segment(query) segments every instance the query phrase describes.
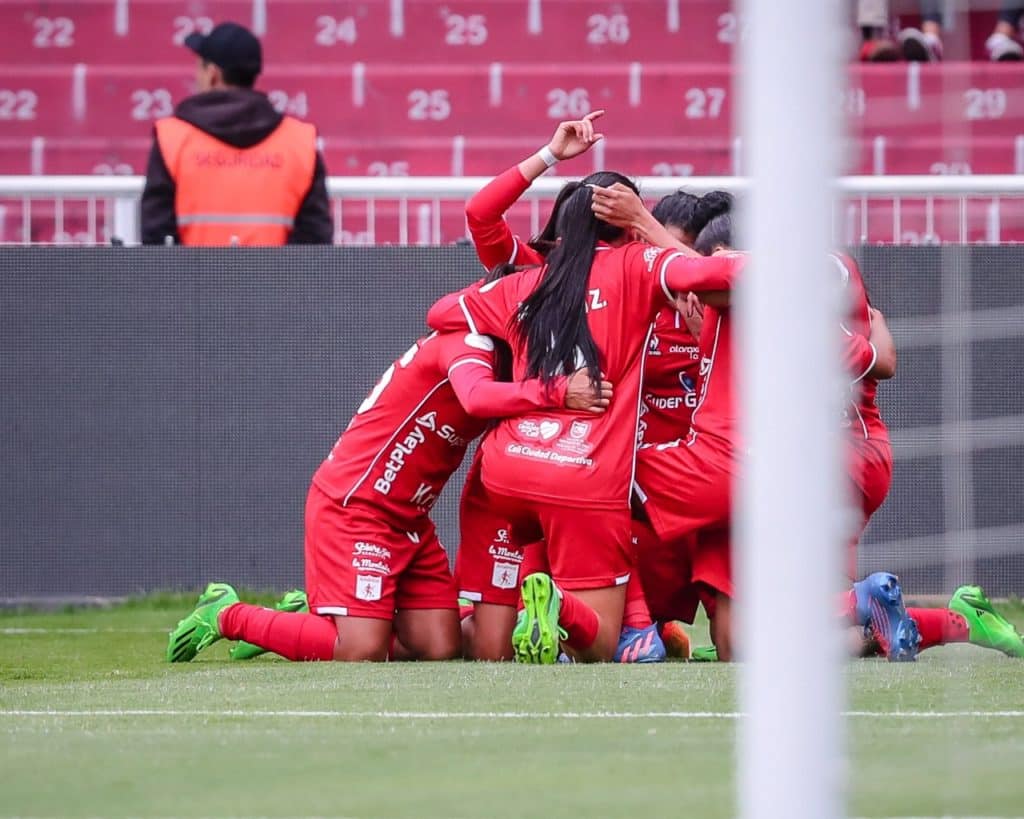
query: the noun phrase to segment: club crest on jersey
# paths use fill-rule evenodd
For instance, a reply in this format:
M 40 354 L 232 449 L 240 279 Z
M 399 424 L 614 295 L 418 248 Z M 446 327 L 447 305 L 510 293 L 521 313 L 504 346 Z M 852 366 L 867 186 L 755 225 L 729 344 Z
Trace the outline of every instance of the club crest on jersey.
M 593 449 L 593 445 L 586 440 L 591 428 L 590 422 L 576 420 L 572 422 L 568 431 L 568 435 L 558 440 L 555 445 L 556 449 L 574 456 L 588 456 Z
M 496 562 L 495 561 L 492 574 L 492 586 L 499 589 L 512 589 L 518 587 L 519 565 L 514 563 Z
M 591 426 L 589 422 L 579 421 L 578 420 L 572 422 L 569 433 L 572 438 L 578 440 L 582 440 L 586 438 Z
M 519 423 L 517 429 L 520 434 L 527 438 L 538 438 L 540 435 L 540 428 L 536 421 L 525 419 Z
M 660 248 L 648 247 L 643 254 L 644 261 L 647 265 L 649 271 L 653 269 L 653 265 L 660 252 Z
M 378 576 L 356 575 L 355 594 L 356 598 L 365 601 L 376 601 L 381 599 L 382 593 L 382 578 Z
M 696 390 L 696 383 L 688 374 L 680 372 L 679 377 L 679 382 L 685 394 L 693 394 Z
M 560 423 L 553 420 L 545 420 L 540 423 L 539 428 L 539 433 L 541 440 L 548 441 L 554 438 L 558 435 L 562 428 Z

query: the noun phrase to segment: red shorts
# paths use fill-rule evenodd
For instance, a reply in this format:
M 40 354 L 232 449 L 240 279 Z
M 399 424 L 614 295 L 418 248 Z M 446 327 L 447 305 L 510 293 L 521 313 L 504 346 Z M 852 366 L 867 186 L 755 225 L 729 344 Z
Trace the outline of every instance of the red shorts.
M 354 504 L 344 508 L 313 484 L 307 498 L 305 518 L 305 576 L 310 608 L 315 614 L 391 619 L 397 609 L 457 609 L 457 593 L 445 552 L 429 520 L 416 532 L 402 531 L 393 527 L 371 508 Z
M 857 550 L 860 539 L 871 517 L 884 502 L 888 494 L 892 480 L 893 458 L 890 442 L 883 439 L 871 438 L 866 440 L 851 441 L 846 448 L 847 467 L 852 486 L 854 502 L 859 505 L 861 515 L 856 530 L 850 540 L 847 557 L 847 574 L 850 579 L 857 577 Z
M 662 541 L 646 523 L 633 520 L 633 541 L 636 561 L 635 565 L 652 619 L 659 622 L 679 620 L 689 623 L 693 622 L 700 600 L 697 588 L 692 584 L 691 554 L 694 538 L 691 536 L 679 541 L 671 542 Z
M 678 442 L 642 448 L 637 453 L 635 490 L 652 526 L 659 537 L 668 542 L 676 541 L 702 528 L 728 525 L 730 518 L 732 489 L 737 463 L 731 452 L 720 446 L 705 443 L 699 437 L 691 446 Z
M 731 565 L 731 532 L 729 524 L 702 529 L 697 533 L 692 552 L 691 581 L 696 585 L 710 617 L 714 612 L 708 605 L 703 591 L 708 589 L 731 598 L 735 596 Z
M 499 494 L 488 489 L 484 500 L 495 512 L 510 521 L 512 542 L 522 547 L 544 539 L 551 575 L 558 585 L 567 590 L 603 588 L 627 584 L 632 568 L 631 523 L 629 510 L 581 509 Z
M 456 558 L 455 575 L 459 596 L 471 601 L 497 605 L 516 606 L 519 598 L 519 585 L 528 572 L 524 562 L 528 550 L 525 545 L 513 543 L 508 519 L 496 513 L 488 500 L 486 491 L 480 479 L 480 460 L 478 456 L 468 472 L 461 497 L 459 513 L 460 543 Z

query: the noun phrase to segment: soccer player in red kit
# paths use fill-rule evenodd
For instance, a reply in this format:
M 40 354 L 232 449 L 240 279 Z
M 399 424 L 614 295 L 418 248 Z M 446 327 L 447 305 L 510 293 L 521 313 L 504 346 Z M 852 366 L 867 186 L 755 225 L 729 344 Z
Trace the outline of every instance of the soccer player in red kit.
M 383 660 L 389 657 L 407 659 L 446 659 L 458 656 L 461 646 L 455 586 L 429 513 L 443 486 L 460 464 L 469 441 L 482 433 L 488 419 L 546 408 L 590 408 L 600 401 L 585 375 L 544 384 L 534 380 L 511 383 L 495 382 L 492 371 L 494 342 L 484 335 L 435 333 L 420 340 L 386 370 L 314 476 L 306 504 L 305 567 L 310 613 L 278 611 L 240 603 L 231 586 L 211 583 L 195 610 L 169 635 L 168 660 L 189 661 L 201 649 L 223 637 L 243 640 L 293 660 Z
M 856 547 L 870 518 L 884 502 L 891 484 L 893 459 L 888 430 L 875 403 L 879 381 L 893 377 L 896 371 L 896 349 L 881 312 L 871 306 L 859 267 L 851 256 L 835 253 L 831 258 L 847 296 L 848 314 L 843 327 L 847 370 L 857 375 L 845 413 L 846 439 L 846 461 L 854 496 L 861 510 L 859 525 L 851 539 L 849 555 L 849 573 L 852 578 L 856 571 Z M 1024 643 L 1011 624 L 995 611 L 979 586 L 963 586 L 955 592 L 948 608 L 906 608 L 906 613 L 916 627 L 917 634 L 911 633 L 903 639 L 915 642 L 915 652 L 946 643 L 971 641 L 978 645 L 1003 651 L 1012 656 L 1024 656 Z M 880 586 L 891 587 L 899 581 L 888 572 L 878 572 L 856 583 L 845 601 L 843 612 L 859 626 L 867 626 L 871 618 L 870 594 Z M 883 645 L 868 648 L 892 655 L 892 646 Z
M 593 125 L 605 112 L 600 109 L 579 120 L 560 123 L 548 144 L 491 181 L 466 203 L 467 224 L 481 262 L 488 268 L 500 263 L 538 265 L 555 245 L 557 216 L 562 203 L 582 183 L 569 181 L 557 196 L 548 223 L 537 237 L 527 243 L 513 234 L 503 216 L 534 181 L 556 162 L 580 156 L 604 137 Z M 640 440 L 669 440 L 685 434 L 696 399 L 699 358 L 697 343 L 701 316 L 697 300 L 692 298 L 681 313 L 666 304 L 658 316 L 651 338 L 641 406 Z M 480 498 L 478 461 L 468 475 L 460 510 L 462 540 L 456 572 L 461 596 L 480 603 L 475 607 L 476 621 L 483 615 L 500 630 L 511 633 L 513 618 L 493 611 L 494 605 L 509 607 L 516 603 L 511 590 L 494 588 L 496 582 L 487 580 L 493 555 L 493 571 L 510 573 L 508 545 L 498 539 L 507 531 L 507 522 L 496 520 L 489 506 Z M 641 589 L 639 576 L 634 575 L 627 585 L 622 634 L 615 659 L 625 662 L 660 661 L 665 655 Z M 702 225 L 693 226 L 693 207 L 698 198 L 681 191 L 661 199 L 654 212 L 660 222 L 646 239 L 652 244 L 670 245 L 672 239 L 689 244 Z M 527 575 L 534 560 L 543 565 L 542 545 L 512 555 L 513 562 Z M 474 634 L 483 637 L 491 631 L 474 622 Z M 489 641 L 496 647 L 508 644 L 495 634 Z
M 621 625 L 625 585 L 632 567 L 629 502 L 638 420 L 642 371 L 654 317 L 673 290 L 702 292 L 722 290 L 741 260 L 733 258 L 696 259 L 679 252 L 628 241 L 627 233 L 595 218 L 591 211 L 591 185 L 632 184 L 620 175 L 607 172 L 589 176 L 564 202 L 558 215 L 558 246 L 548 254 L 546 265 L 440 301 L 428 314 L 428 322 L 437 329 L 467 328 L 504 338 L 513 346 L 515 377 L 539 377 L 544 382 L 567 370 L 586 369 L 594 380 L 606 376 L 617 386 L 608 414 L 595 420 L 564 412 L 526 414 L 500 422 L 483 443 L 482 477 L 491 504 L 511 519 L 513 540 L 526 543 L 543 535 L 554 580 L 544 573 L 527 576 L 521 591 L 526 613 L 513 635 L 517 659 L 527 662 L 555 662 L 562 628 L 566 645 L 579 660 L 611 660 Z

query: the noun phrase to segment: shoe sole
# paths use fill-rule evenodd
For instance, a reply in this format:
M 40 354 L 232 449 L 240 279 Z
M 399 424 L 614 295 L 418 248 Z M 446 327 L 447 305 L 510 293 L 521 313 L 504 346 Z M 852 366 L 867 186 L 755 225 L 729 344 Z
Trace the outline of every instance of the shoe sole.
M 208 639 L 209 635 L 205 635 L 199 640 L 195 640 L 196 629 L 207 625 L 204 619 L 198 613 L 209 606 L 222 603 L 226 597 L 230 598 L 230 602 L 219 607 L 224 608 L 239 601 L 236 593 L 230 587 L 224 588 L 215 596 L 209 598 L 209 585 L 189 616 L 181 620 L 169 636 L 167 660 L 172 663 L 191 661 L 203 649 L 222 638 L 219 634 L 212 639 Z M 179 631 L 187 624 L 191 624 L 191 628 L 185 632 Z
M 976 598 L 968 596 L 961 596 L 950 601 L 949 608 L 966 619 L 969 624 L 973 621 L 978 623 L 979 627 L 984 631 L 984 643 L 979 639 L 975 641 L 976 645 L 995 650 L 1015 659 L 1019 659 L 1023 656 L 1020 652 L 1002 647 L 1004 640 L 993 638 L 993 631 L 986 622 L 985 615 L 996 619 L 997 624 L 999 616 L 991 611 Z
M 918 636 L 916 623 L 908 615 L 903 604 L 896 605 L 895 600 L 882 601 L 872 593 L 870 601 L 872 629 L 875 636 L 890 662 L 912 662 L 916 660 Z M 888 633 L 884 634 L 874 625 L 879 622 L 885 622 Z
M 191 615 L 180 621 L 170 635 L 167 653 L 167 660 L 172 663 L 189 662 L 196 656 L 197 652 L 193 645 L 197 624 Z M 192 626 L 186 630 L 181 630 L 188 625 Z
M 554 590 L 553 583 L 547 577 L 532 575 L 524 580 L 521 591 L 527 622 L 522 634 L 515 642 L 514 648 L 516 661 L 525 664 L 557 664 L 559 642 L 556 623 L 554 630 L 546 614 L 550 611 Z

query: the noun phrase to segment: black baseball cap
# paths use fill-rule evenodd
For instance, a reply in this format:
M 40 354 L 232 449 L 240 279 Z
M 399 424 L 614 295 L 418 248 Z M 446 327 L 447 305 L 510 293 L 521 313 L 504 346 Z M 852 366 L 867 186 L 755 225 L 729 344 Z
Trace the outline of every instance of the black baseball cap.
M 249 30 L 237 23 L 226 22 L 217 25 L 206 35 L 195 32 L 185 38 L 184 45 L 206 61 L 215 65 L 224 70 L 235 70 L 255 77 L 262 71 L 262 51 L 260 42 Z

